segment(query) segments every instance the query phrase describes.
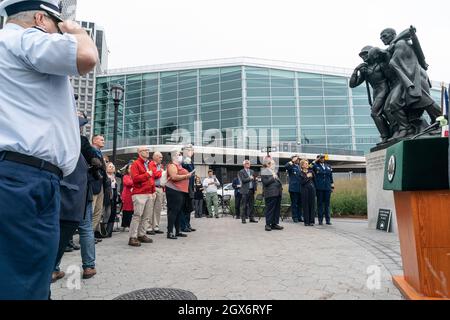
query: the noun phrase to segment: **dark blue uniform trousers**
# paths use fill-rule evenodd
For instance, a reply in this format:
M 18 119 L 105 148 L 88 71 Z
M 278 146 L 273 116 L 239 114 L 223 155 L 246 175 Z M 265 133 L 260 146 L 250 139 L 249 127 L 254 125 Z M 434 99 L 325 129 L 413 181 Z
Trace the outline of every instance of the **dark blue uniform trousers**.
M 301 193 L 295 192 L 290 192 L 291 203 L 292 215 L 294 222 L 298 222 L 303 220 L 302 204 L 301 203 L 302 200 Z
M 59 177 L 50 173 L 28 166 L 3 160 L 0 154 L 0 300 L 49 300 L 51 278 L 58 250 L 59 234 L 60 187 Z
M 319 223 L 322 223 L 325 216 L 326 222 L 326 223 L 330 223 L 331 221 L 330 211 L 330 207 L 331 191 L 326 191 L 318 190 L 316 191 L 317 197 L 317 203 L 318 213 Z

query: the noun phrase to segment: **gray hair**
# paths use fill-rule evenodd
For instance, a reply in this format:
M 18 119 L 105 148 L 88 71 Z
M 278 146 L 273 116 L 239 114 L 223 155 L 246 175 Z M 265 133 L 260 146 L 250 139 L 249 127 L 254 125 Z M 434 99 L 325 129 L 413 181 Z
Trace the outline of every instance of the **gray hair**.
M 176 159 L 178 154 L 183 154 L 178 150 L 174 150 L 170 152 L 171 160 L 171 161 L 178 160 Z
M 12 20 L 25 22 L 29 23 L 33 22 L 34 18 L 37 13 L 41 13 L 47 16 L 47 15 L 44 11 L 38 10 L 33 10 L 31 11 L 26 11 L 20 12 L 16 14 L 9 16 L 8 17 L 7 22 L 11 21 Z
M 273 163 L 274 163 L 273 159 L 265 159 L 263 162 L 263 167 L 266 168 L 270 168 Z

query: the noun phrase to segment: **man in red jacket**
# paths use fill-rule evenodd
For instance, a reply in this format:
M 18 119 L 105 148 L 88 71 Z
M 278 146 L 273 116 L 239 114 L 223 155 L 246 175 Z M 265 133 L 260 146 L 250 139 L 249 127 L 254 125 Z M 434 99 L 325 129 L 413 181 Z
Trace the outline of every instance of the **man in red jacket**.
M 160 225 L 161 214 L 164 196 L 164 189 L 160 182 L 164 168 L 162 164 L 163 156 L 160 152 L 155 152 L 153 156 L 153 161 L 149 165 L 149 169 L 153 172 L 153 176 L 155 183 L 155 201 L 153 213 L 149 218 L 147 231 L 147 235 L 164 234 L 164 232 L 160 231 L 159 225 Z
M 142 243 L 151 243 L 154 241 L 146 236 L 146 227 L 147 221 L 152 221 L 155 201 L 156 197 L 155 192 L 155 187 L 154 174 L 149 165 L 149 158 L 150 150 L 146 147 L 138 147 L 138 158 L 131 167 L 131 175 L 134 187 L 133 186 L 132 196 L 134 208 L 134 213 L 130 229 L 130 236 L 129 245 L 135 247 L 140 247 Z

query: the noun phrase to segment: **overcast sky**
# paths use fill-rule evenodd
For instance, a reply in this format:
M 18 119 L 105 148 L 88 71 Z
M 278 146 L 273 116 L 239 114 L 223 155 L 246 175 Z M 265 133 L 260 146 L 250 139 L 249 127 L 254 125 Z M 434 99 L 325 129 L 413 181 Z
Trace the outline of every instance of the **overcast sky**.
M 380 31 L 387 27 L 394 27 L 399 33 L 411 25 L 415 26 L 430 68 L 429 73 L 432 80 L 450 82 L 450 0 L 341 0 L 318 0 L 314 1 L 292 0 L 163 0 L 159 1 L 149 0 L 78 0 L 77 19 L 96 22 L 105 28 L 110 52 L 109 68 L 117 68 L 197 60 L 245 56 L 349 68 L 353 68 L 361 62 L 358 53 L 364 45 L 383 46 L 379 38 Z

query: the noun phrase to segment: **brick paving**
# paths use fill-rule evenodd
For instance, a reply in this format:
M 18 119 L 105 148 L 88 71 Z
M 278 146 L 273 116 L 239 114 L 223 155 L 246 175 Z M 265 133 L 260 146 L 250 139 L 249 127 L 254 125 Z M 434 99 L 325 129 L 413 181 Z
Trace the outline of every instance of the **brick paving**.
M 128 233 L 115 233 L 112 239 L 107 239 L 97 246 L 97 277 L 86 281 L 81 280 L 81 289 L 68 289 L 79 279 L 77 274 L 71 274 L 51 287 L 54 300 L 109 300 L 136 290 L 148 288 L 172 288 L 190 291 L 203 300 L 307 300 L 311 299 L 332 300 L 398 300 L 403 298 L 391 282 L 392 275 L 402 273 L 398 239 L 396 235 L 369 230 L 365 221 L 335 220 L 332 227 L 307 227 L 287 221 L 283 223 L 284 231 L 264 232 L 264 223 L 243 225 L 230 217 L 219 219 L 193 219 L 193 226 L 199 230 L 187 238 L 174 241 L 166 239 L 164 235 L 154 236 L 154 243 L 137 248 L 128 247 Z M 369 277 L 368 270 L 372 265 L 380 269 L 380 287 L 370 289 L 367 285 Z M 71 266 L 80 266 L 80 252 L 65 254 L 61 270 L 66 271 Z

